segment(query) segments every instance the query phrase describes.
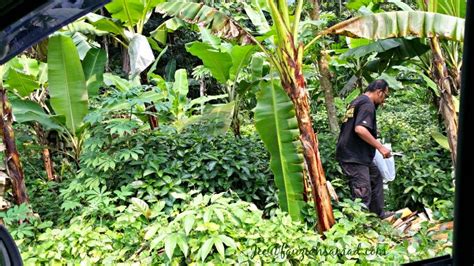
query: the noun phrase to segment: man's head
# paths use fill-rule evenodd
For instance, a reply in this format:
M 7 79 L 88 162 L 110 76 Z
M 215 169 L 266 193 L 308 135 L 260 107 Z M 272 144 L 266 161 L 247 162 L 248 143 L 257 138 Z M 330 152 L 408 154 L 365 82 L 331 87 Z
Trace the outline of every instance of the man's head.
M 389 88 L 388 84 L 385 80 L 381 79 L 377 80 L 376 80 L 369 84 L 370 85 L 366 88 L 365 93 L 374 103 L 376 107 L 384 103 L 385 99 L 388 97 L 389 93 Z

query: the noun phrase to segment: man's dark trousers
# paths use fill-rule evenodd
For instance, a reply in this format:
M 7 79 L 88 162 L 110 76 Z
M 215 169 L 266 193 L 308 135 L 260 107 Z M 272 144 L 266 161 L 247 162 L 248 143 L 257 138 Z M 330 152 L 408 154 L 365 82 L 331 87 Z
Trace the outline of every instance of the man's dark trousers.
M 383 182 L 383 178 L 380 172 L 373 162 L 369 166 L 365 165 L 353 163 L 340 163 L 343 171 L 349 178 L 349 185 L 351 190 L 352 198 L 360 198 L 366 207 L 372 212 L 380 216 L 383 212 L 384 203 Z

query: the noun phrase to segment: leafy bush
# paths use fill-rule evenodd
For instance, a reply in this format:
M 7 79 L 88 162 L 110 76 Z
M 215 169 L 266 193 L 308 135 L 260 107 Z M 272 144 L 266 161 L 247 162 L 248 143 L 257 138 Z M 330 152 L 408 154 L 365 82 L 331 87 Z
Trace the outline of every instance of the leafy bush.
M 337 263 L 356 264 L 397 264 L 428 257 L 435 250 L 441 253 L 447 251 L 442 247 L 445 243 L 431 241 L 424 230 L 424 235 L 417 235 L 411 240 L 404 239 L 386 223 L 363 211 L 360 204 L 349 201 L 344 202 L 335 208 L 336 225 L 325 234 L 325 240 L 317 233 L 303 224 L 292 221 L 288 215 L 279 211 L 269 219 L 262 218 L 263 213 L 253 204 L 242 201 L 235 197 L 227 197 L 222 194 L 208 195 L 190 194 L 184 199 L 185 203 L 171 213 L 164 212 L 166 202 L 159 201 L 149 206 L 146 202 L 135 198 L 131 200 L 132 204 L 116 207 L 116 218 L 104 221 L 99 221 L 81 216 L 72 220 L 70 225 L 62 229 L 48 229 L 37 237 L 37 241 L 33 244 L 21 246 L 23 257 L 28 264 L 57 263 L 116 264 L 121 262 L 151 264 L 185 264 L 196 263 L 231 264 L 259 264 L 280 263 L 303 264 L 320 263 L 324 265 L 333 265 Z M 407 251 L 416 248 L 417 254 L 412 254 L 408 257 Z
M 378 112 L 379 116 L 378 123 L 380 131 L 386 142 L 391 142 L 393 151 L 404 153 L 402 157 L 395 157 L 397 175 L 394 181 L 389 184 L 389 194 L 388 201 L 393 209 L 399 209 L 405 207 L 409 207 L 413 209 L 419 209 L 423 206 L 432 206 L 435 198 L 453 199 L 453 183 L 451 161 L 449 152 L 437 144 L 431 136 L 432 132 L 439 127 L 436 112 L 433 108 L 419 99 L 410 90 L 396 91 L 389 100 L 385 110 Z M 407 103 L 406 98 L 414 100 Z
M 58 228 L 48 228 L 43 233 L 38 235 L 35 242 L 28 245 L 20 245 L 23 259 L 27 265 L 48 264 L 94 264 L 98 263 L 109 264 L 113 262 L 121 262 L 126 261 L 132 256 L 134 251 L 138 249 L 143 238 L 141 232 L 144 226 L 148 225 L 150 216 L 154 218 L 153 221 L 159 223 L 167 222 L 162 215 L 166 214 L 160 212 L 164 204 L 156 204 L 152 211 L 148 210 L 150 215 L 145 216 L 139 206 L 132 205 L 126 206 L 119 206 L 115 208 L 116 215 L 113 220 L 109 221 L 96 220 L 95 217 L 91 219 L 83 216 L 74 217 L 64 229 Z
M 199 129 L 177 133 L 173 130 L 149 131 L 140 121 L 125 119 L 112 119 L 104 123 L 95 125 L 91 130 L 91 135 L 85 143 L 81 161 L 81 171 L 68 187 L 61 192 L 64 201 L 63 208 L 67 210 L 75 210 L 80 206 L 93 206 L 99 216 L 111 214 L 105 206 L 111 204 L 118 205 L 128 198 L 134 196 L 150 202 L 165 200 L 168 207 L 176 203 L 188 192 L 193 190 L 203 193 L 218 193 L 232 190 L 244 200 L 253 202 L 261 208 L 276 208 L 275 190 L 272 175 L 268 166 L 268 155 L 260 140 L 254 135 L 235 138 L 229 135 L 211 136 L 204 134 Z M 109 198 L 107 203 L 94 202 L 94 198 Z
M 435 220 L 442 221 L 453 221 L 454 217 L 454 204 L 453 200 L 445 200 L 434 198 L 434 202 L 432 206 L 434 210 L 433 211 L 433 215 L 435 219 Z
M 72 159 L 63 151 L 50 147 L 50 153 L 53 160 L 54 172 L 60 182 L 52 181 L 48 181 L 42 157 L 42 153 L 44 146 L 40 144 L 35 132 L 30 125 L 22 124 L 15 124 L 15 129 L 16 143 L 20 157 L 22 163 L 27 191 L 32 209 L 44 220 L 50 220 L 55 221 L 61 211 L 60 207 L 62 202 L 59 197 L 59 189 L 67 186 L 70 182 L 61 182 L 61 180 L 68 180 L 69 177 L 74 176 L 76 169 L 74 162 L 68 160 Z M 7 194 L 7 199 L 11 201 L 14 199 Z M 2 151 L 0 158 L 3 158 L 4 154 Z
M 13 206 L 6 211 L 0 212 L 0 219 L 3 225 L 8 228 L 9 232 L 12 236 L 14 238 L 19 240 L 19 243 L 23 243 L 24 241 L 29 242 L 40 230 L 51 226 L 52 222 L 47 221 L 43 223 L 36 214 L 35 216 L 32 211 L 30 206 L 25 203 Z

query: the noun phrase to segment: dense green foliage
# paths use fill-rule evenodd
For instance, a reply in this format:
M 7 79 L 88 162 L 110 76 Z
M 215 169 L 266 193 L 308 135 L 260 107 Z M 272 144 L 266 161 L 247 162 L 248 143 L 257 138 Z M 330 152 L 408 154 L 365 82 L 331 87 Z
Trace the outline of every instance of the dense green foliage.
M 311 114 L 325 174 L 339 197 L 339 202 L 333 201 L 336 224 L 321 236 L 315 228 L 318 220 L 311 197 L 303 203 L 302 183 L 288 182 L 283 188 L 294 193 L 299 205 L 297 211 L 303 222 L 295 222 L 292 215 L 282 211 L 285 195 L 276 188 L 273 171 L 287 177 L 291 171 L 288 163 L 298 161 L 295 173 L 300 181 L 303 167 L 295 116 L 289 100 L 265 116 L 271 123 L 261 118 L 262 104 L 269 105 L 262 111 L 269 111 L 279 97 L 271 97 L 267 90 L 257 98 L 258 84 L 274 79 L 270 62 L 264 53 L 255 53 L 256 48 L 220 39 L 203 28 L 153 13 L 148 15 L 160 1 L 129 0 L 111 2 L 104 17 L 88 18 L 58 33 L 73 37 L 75 46 L 68 37 L 54 37 L 68 40 L 70 57 L 81 60 L 84 73 L 77 67 L 47 76 L 47 60 L 23 56 L 13 59 L 0 74 L 0 83 L 5 81 L 17 120 L 15 124 L 16 141 L 24 168 L 30 204 L 14 206 L 0 214 L 0 218 L 18 243 L 27 265 L 124 264 L 174 265 L 201 264 L 234 265 L 272 264 L 373 265 L 397 264 L 451 253 L 452 235 L 449 231 L 447 239 L 435 240 L 431 222 L 423 222 L 418 232 L 401 232 L 373 215 L 362 210 L 360 203 L 351 201 L 348 182 L 335 158 L 337 135 L 329 131 L 325 94 L 321 87 L 321 74 L 316 63 L 324 49 L 332 76 L 326 78 L 331 79 L 337 117 L 341 118 L 348 103 L 356 97 L 371 80 L 378 78 L 386 78 L 391 88 L 390 98 L 377 112 L 378 129 L 384 142 L 392 143 L 393 151 L 402 154 L 395 157 L 397 177 L 385 187 L 386 210 L 397 210 L 407 207 L 419 211 L 430 208 L 436 221 L 453 221 L 453 170 L 448 149 L 442 147 L 444 127 L 437 105 L 437 85 L 426 75 L 420 74 L 429 61 L 429 46 L 421 39 L 406 40 L 402 38 L 374 41 L 326 36 L 302 55 L 302 68 L 311 100 Z M 323 1 L 319 20 L 308 20 L 313 7 L 308 0 L 302 6 L 302 22 L 296 29 L 305 45 L 322 30 L 349 17 L 395 10 L 405 7 L 397 1 L 350 0 L 346 7 L 330 1 Z M 265 1 L 202 1 L 231 17 L 271 52 L 282 39 L 275 35 L 276 27 Z M 55 96 L 52 85 L 61 86 L 56 75 L 85 77 L 80 89 L 69 88 L 75 93 L 89 89 L 89 99 L 82 103 L 81 115 L 72 122 L 60 115 L 72 116 L 68 98 L 60 105 L 69 112 L 60 112 L 52 108 Z M 278 167 L 271 167 L 270 156 L 261 139 L 267 144 L 295 143 L 293 148 L 282 148 Z M 56 181 L 47 181 L 42 154 L 44 148 L 50 148 Z M 61 51 L 53 46 L 52 57 L 61 55 Z M 289 5 L 289 17 L 298 8 Z M 226 31 L 226 19 L 217 28 Z M 282 57 L 289 56 L 288 51 L 278 51 Z M 415 1 L 409 1 L 411 8 L 416 8 Z M 231 27 L 227 33 L 234 34 L 236 29 Z M 283 134 L 280 130 L 291 130 L 290 134 Z M 131 19 L 124 17 L 128 9 Z M 276 183 L 285 181 L 277 177 Z
M 79 173 L 61 193 L 64 199 L 63 208 L 69 210 L 82 207 L 85 202 L 93 203 L 99 214 L 107 214 L 107 208 L 94 201 L 106 191 L 113 192 L 106 195 L 112 203 L 119 204 L 131 196 L 154 202 L 158 200 L 165 200 L 167 206 L 171 207 L 190 191 L 205 193 L 217 193 L 231 190 L 245 200 L 254 202 L 261 208 L 274 208 L 275 193 L 272 177 L 268 167 L 268 156 L 261 142 L 252 135 L 236 139 L 230 135 L 211 136 L 198 128 L 192 128 L 179 133 L 173 129 L 157 131 L 151 131 L 139 120 L 116 118 L 108 119 L 104 117 L 104 121 L 92 125 L 89 138 L 85 143 Z M 84 204 L 87 210 L 92 211 L 91 206 Z
M 340 204 L 335 212 L 337 224 L 325 234 L 326 240 L 303 224 L 292 222 L 289 216 L 279 211 L 269 219 L 261 219 L 262 213 L 255 205 L 218 194 L 204 196 L 200 194 L 188 194 L 184 200 L 184 204 L 171 213 L 164 212 L 166 204 L 163 200 L 150 205 L 136 198 L 132 198 L 130 203 L 116 207 L 115 219 L 98 221 L 84 216 L 78 216 L 62 229 L 47 229 L 44 233 L 36 235 L 35 246 L 25 245 L 22 250 L 27 264 L 54 263 L 78 263 L 109 264 L 138 262 L 147 264 L 209 262 L 220 264 L 252 263 L 281 263 L 286 261 L 291 263 L 308 264 L 315 261 L 332 265 L 336 263 L 360 263 L 364 264 L 383 263 L 396 263 L 433 256 L 432 252 L 450 252 L 442 247 L 442 242 L 434 242 L 425 232 L 422 239 L 411 241 L 405 240 L 390 228 L 389 224 L 382 223 L 375 217 L 361 211 L 361 206 L 349 201 Z M 408 255 L 405 251 L 416 248 L 426 251 Z
M 168 263 L 172 255 L 172 261 L 186 263 L 203 261 L 218 263 L 242 263 L 250 259 L 254 263 L 261 261 L 267 263 L 283 261 L 306 263 L 317 261 L 330 264 L 343 262 L 378 263 L 409 261 L 450 251 L 440 247 L 447 242 L 433 241 L 426 229 L 413 240 L 407 241 L 375 217 L 361 212 L 358 204 L 335 204 L 337 223 L 324 241 L 307 226 L 314 226 L 314 209 L 308 205 L 305 212 L 307 225 L 291 223 L 288 215 L 278 212 L 274 185 L 269 168 L 269 159 L 261 141 L 256 138 L 253 126 L 246 126 L 242 138 L 226 135 L 214 136 L 206 134 L 207 126 L 202 124 L 178 133 L 169 125 L 153 131 L 137 117 L 127 118 L 125 113 L 99 108 L 88 117 L 89 136 L 85 142 L 78 174 L 74 176 L 74 167 L 57 161 L 57 166 L 66 167 L 61 173 L 63 181 L 59 183 L 43 181 L 39 178 L 31 178 L 28 184 L 34 210 L 39 213 L 41 218 L 29 218 L 31 223 L 19 225 L 15 222 L 29 216 L 29 209 L 24 207 L 14 209 L 2 215 L 21 245 L 28 263 L 87 261 L 91 263 L 113 263 L 137 261 L 155 263 Z M 420 207 L 420 203 L 433 208 L 436 217 L 443 220 L 452 220 L 452 202 L 443 199 L 452 192 L 449 154 L 434 141 L 429 133 L 436 126 L 435 111 L 424 103 L 427 96 L 419 97 L 416 91 L 404 90 L 393 93 L 387 105 L 378 112 L 381 135 L 404 157 L 396 157 L 397 179 L 388 185 L 387 201 L 389 208 Z M 342 200 L 349 198 L 347 182 L 334 158 L 335 136 L 326 131 L 326 113 L 322 110 L 314 115 L 316 124 L 322 127 L 319 133 L 320 149 L 326 173 Z M 31 158 L 25 166 L 28 174 L 34 177 L 34 164 L 40 164 L 39 149 L 34 149 L 29 136 L 18 131 L 23 154 Z M 348 252 L 361 249 L 359 245 L 368 249 L 375 247 L 382 248 L 377 252 L 387 252 L 385 256 L 367 256 L 363 254 L 324 256 L 324 252 Z M 419 107 L 414 114 L 405 110 L 415 102 Z M 437 175 L 426 176 L 426 169 L 432 169 Z M 373 246 L 375 239 L 385 239 L 377 246 Z M 416 248 L 417 256 L 406 252 Z M 56 229 L 46 229 L 51 225 L 53 220 Z M 403 192 L 412 185 L 414 191 Z M 226 196 L 213 193 L 226 192 Z M 56 246 L 66 242 L 72 244 Z M 431 126 L 425 121 L 433 121 Z
M 167 263 L 171 261 L 186 263 L 205 261 L 217 263 L 274 262 L 290 261 L 301 263 L 316 261 L 330 264 L 347 262 L 368 263 L 396 263 L 428 257 L 450 251 L 441 247 L 444 242 L 432 240 L 426 229 L 413 241 L 405 240 L 387 224 L 370 215 L 361 212 L 359 205 L 346 202 L 336 206 L 337 223 L 323 241 L 315 232 L 304 225 L 291 222 L 289 216 L 276 210 L 276 198 L 268 166 L 268 158 L 261 142 L 250 134 L 240 139 L 230 136 L 210 137 L 197 130 L 177 133 L 172 130 L 151 131 L 140 120 L 118 119 L 103 116 L 105 123 L 93 124 L 81 160 L 81 169 L 78 175 L 61 183 L 62 214 L 58 216 L 58 209 L 52 209 L 56 214 L 57 229 L 31 228 L 17 228 L 18 232 L 24 231 L 22 251 L 27 262 L 36 264 L 54 261 L 61 263 L 72 262 L 107 263 L 132 262 Z M 328 133 L 320 132 L 320 146 L 326 171 L 341 197 L 347 198 L 347 189 L 344 178 L 334 160 L 335 137 Z M 411 131 L 391 125 L 387 127 L 388 118 L 381 120 L 383 134 L 395 144 L 406 138 Z M 404 169 L 411 169 L 398 164 L 400 171 L 395 182 L 389 185 L 390 196 L 401 198 L 395 191 L 405 179 L 401 178 Z M 392 115 L 403 116 L 394 105 L 407 104 L 394 99 L 381 113 L 382 117 Z M 437 199 L 436 215 L 449 219 L 449 205 Z M 201 196 L 200 193 L 213 193 L 229 190 L 236 192 L 228 195 Z M 314 223 L 314 209 L 309 206 L 307 214 L 310 225 Z M 52 197 L 38 206 L 44 210 L 57 199 Z M 385 256 L 366 256 L 364 249 L 385 254 Z M 406 155 L 413 151 L 401 145 L 395 147 Z M 271 219 L 262 219 L 264 206 L 271 215 Z M 55 189 L 43 190 L 43 199 Z M 238 197 L 253 202 L 260 207 L 234 198 Z M 70 243 L 54 249 L 50 247 L 66 242 Z M 426 142 L 436 146 L 428 134 Z M 397 139 L 396 131 L 406 134 Z M 419 163 L 433 158 L 421 157 Z M 439 184 L 425 187 L 431 191 Z M 406 252 L 416 248 L 416 255 Z M 426 197 L 432 202 L 432 195 L 427 193 Z M 382 241 L 374 247 L 374 240 Z M 430 110 L 426 110 L 427 115 L 433 114 Z
M 391 143 L 394 152 L 402 152 L 402 157 L 395 157 L 397 176 L 395 180 L 389 184 L 390 197 L 389 201 L 392 208 L 399 209 L 405 207 L 422 210 L 421 208 L 432 206 L 436 198 L 454 200 L 454 188 L 450 156 L 449 151 L 441 147 L 432 137 L 432 133 L 439 130 L 437 121 L 436 110 L 428 105 L 421 103 L 427 99 L 418 95 L 424 95 L 415 88 L 408 87 L 404 90 L 393 93 L 386 107 L 380 113 L 379 121 L 381 134 L 387 143 Z M 417 109 L 409 108 L 416 103 Z

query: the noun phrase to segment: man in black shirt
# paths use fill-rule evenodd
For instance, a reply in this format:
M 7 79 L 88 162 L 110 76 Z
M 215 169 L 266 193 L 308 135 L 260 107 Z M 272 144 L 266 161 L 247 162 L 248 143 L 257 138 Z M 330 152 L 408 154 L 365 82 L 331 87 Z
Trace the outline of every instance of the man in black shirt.
M 384 212 L 383 178 L 373 161 L 376 148 L 385 159 L 391 157 L 391 151 L 382 145 L 377 139 L 376 110 L 379 105 L 383 104 L 389 93 L 388 83 L 384 80 L 374 80 L 367 88 L 364 93 L 351 102 L 346 112 L 341 128 L 336 151 L 336 157 L 343 171 L 349 178 L 349 183 L 353 199 L 360 198 L 367 209 L 383 218 L 390 216 L 393 213 Z

